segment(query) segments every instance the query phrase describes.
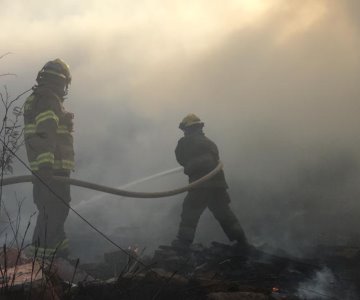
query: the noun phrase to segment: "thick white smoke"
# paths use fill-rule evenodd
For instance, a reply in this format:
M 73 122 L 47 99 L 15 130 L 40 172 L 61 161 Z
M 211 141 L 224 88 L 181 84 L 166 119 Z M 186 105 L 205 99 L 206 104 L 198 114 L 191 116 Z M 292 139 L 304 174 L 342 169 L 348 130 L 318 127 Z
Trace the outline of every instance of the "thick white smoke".
M 359 222 L 359 149 L 358 131 L 360 62 L 359 53 L 359 5 L 357 1 L 254 1 L 234 1 L 219 5 L 217 1 L 201 1 L 194 6 L 188 1 L 175 1 L 167 5 L 160 1 L 85 1 L 54 3 L 37 0 L 30 3 L 23 1 L 2 1 L 0 13 L 0 51 L 15 53 L 0 61 L 0 70 L 19 74 L 17 78 L 3 78 L 13 95 L 31 86 L 39 69 L 49 59 L 61 57 L 72 65 L 73 81 L 66 107 L 75 113 L 76 171 L 72 176 L 112 186 L 118 186 L 134 180 L 176 167 L 173 150 L 181 133 L 177 127 L 182 117 L 189 112 L 197 113 L 205 122 L 205 132 L 218 144 L 229 184 L 234 208 L 251 241 L 301 254 L 316 243 L 357 243 Z M 86 217 L 124 243 L 139 242 L 146 244 L 168 243 L 175 235 L 179 219 L 182 196 L 173 199 L 148 201 L 128 199 L 110 201 L 87 212 Z M 214 239 L 227 241 L 220 228 L 209 214 L 204 214 L 198 232 L 198 241 L 206 243 Z M 99 245 L 101 239 L 70 215 L 67 227 L 74 244 L 79 236 L 87 236 Z M 138 186 L 142 189 L 158 190 L 182 185 L 187 181 L 184 175 L 173 175 L 168 178 Z M 95 195 L 91 192 L 73 188 L 73 205 L 90 199 Z M 31 201 L 31 191 L 30 187 L 17 189 L 20 198 L 26 195 L 25 212 L 35 211 Z M 26 172 L 21 166 L 16 166 L 17 175 Z M 7 189 L 8 202 L 13 198 L 12 190 Z

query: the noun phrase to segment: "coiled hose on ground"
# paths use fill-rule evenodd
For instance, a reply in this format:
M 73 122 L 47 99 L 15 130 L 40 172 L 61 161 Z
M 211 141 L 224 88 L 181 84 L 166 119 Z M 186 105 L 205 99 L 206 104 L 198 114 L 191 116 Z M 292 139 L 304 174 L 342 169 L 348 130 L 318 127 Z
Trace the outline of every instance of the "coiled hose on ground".
M 210 172 L 204 176 L 197 180 L 183 187 L 167 191 L 159 192 L 137 192 L 118 189 L 97 184 L 89 182 L 71 178 L 54 176 L 54 179 L 67 183 L 71 185 L 77 186 L 98 191 L 116 195 L 121 196 L 133 198 L 159 198 L 171 196 L 179 194 L 187 191 L 198 186 L 207 181 L 217 174 L 223 167 L 222 161 L 219 161 L 218 165 Z M 3 178 L 2 182 L 2 186 L 28 182 L 32 182 L 34 177 L 35 176 L 29 175 L 24 175 L 22 176 L 16 176 L 8 178 Z

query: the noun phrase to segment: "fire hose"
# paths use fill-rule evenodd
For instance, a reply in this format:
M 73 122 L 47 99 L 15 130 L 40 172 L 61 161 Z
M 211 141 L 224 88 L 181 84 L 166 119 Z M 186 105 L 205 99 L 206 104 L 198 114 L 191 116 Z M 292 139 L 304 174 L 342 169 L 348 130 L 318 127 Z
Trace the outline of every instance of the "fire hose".
M 106 186 L 67 177 L 54 176 L 53 179 L 72 185 L 84 188 L 90 189 L 115 195 L 133 198 L 159 198 L 171 196 L 179 194 L 188 191 L 193 188 L 197 187 L 210 179 L 216 175 L 223 167 L 222 161 L 219 161 L 218 165 L 211 171 L 207 174 L 193 182 L 183 187 L 161 192 L 140 192 L 130 191 L 108 187 Z M 3 178 L 1 182 L 2 186 L 28 182 L 32 182 L 36 176 L 28 175 L 24 175 L 20 176 L 16 176 L 7 178 Z

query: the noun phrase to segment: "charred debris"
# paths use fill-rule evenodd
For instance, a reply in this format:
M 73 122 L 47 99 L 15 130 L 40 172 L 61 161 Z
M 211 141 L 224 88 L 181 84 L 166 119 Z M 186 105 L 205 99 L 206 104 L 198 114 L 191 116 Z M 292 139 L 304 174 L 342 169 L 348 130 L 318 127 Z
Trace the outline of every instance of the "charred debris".
M 102 262 L 82 264 L 79 260 L 72 260 L 55 257 L 45 258 L 39 252 L 36 257 L 26 257 L 26 250 L 20 251 L 3 247 L 0 258 L 0 285 L 0 299 L 72 299 L 77 300 L 82 299 L 202 299 L 216 300 L 249 299 L 258 300 L 267 299 L 342 299 L 356 300 L 360 292 L 360 248 L 346 247 L 318 247 L 310 258 L 304 259 L 295 258 L 285 254 L 279 255 L 270 254 L 254 247 L 246 256 L 235 246 L 213 242 L 209 248 L 199 244 L 194 244 L 188 249 L 175 248 L 171 246 L 160 246 L 152 257 L 145 255 L 143 249 L 131 247 L 125 250 L 105 253 Z

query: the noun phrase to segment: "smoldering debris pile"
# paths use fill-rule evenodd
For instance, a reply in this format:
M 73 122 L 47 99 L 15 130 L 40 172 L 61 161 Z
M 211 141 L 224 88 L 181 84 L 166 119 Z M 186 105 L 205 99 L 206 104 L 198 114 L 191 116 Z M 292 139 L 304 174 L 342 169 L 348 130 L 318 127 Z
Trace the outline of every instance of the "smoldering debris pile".
M 143 251 L 135 247 L 130 247 L 126 250 L 105 253 L 103 262 L 82 265 L 77 261 L 70 261 L 58 258 L 48 259 L 29 259 L 14 250 L 10 251 L 6 258 L 2 257 L 1 266 L 1 294 L 9 299 L 71 299 L 75 300 L 90 299 L 204 299 L 212 300 L 262 299 L 345 299 L 352 300 L 359 299 L 358 295 L 360 288 L 360 249 L 344 247 L 333 248 L 327 247 L 319 249 L 312 259 L 296 259 L 287 255 L 275 256 L 253 248 L 246 254 L 235 246 L 227 245 L 214 242 L 209 248 L 198 244 L 188 249 L 161 245 L 155 252 L 153 257 L 144 256 Z
M 160 249 L 155 252 L 154 261 L 158 263 L 161 267 L 171 272 L 177 272 L 187 276 L 210 279 L 241 280 L 245 284 L 263 288 L 271 288 L 278 284 L 289 286 L 311 275 L 318 268 L 310 261 L 299 261 L 286 257 L 280 257 L 268 254 L 254 248 L 250 249 L 249 253 L 245 253 L 236 247 L 215 242 L 213 242 L 211 247 L 206 248 L 201 245 L 195 245 L 189 250 L 184 250 L 160 245 Z
M 34 299 L 58 300 L 67 298 L 71 293 L 73 287 L 73 283 L 78 282 L 93 281 L 93 278 L 81 270 L 77 268 L 78 260 L 72 263 L 64 259 L 55 257 L 47 258 L 39 253 L 36 257 L 27 257 L 22 250 L 12 248 L 8 249 L 4 246 L 0 254 L 0 299 L 9 299 L 16 300 L 25 299 L 36 300 Z

